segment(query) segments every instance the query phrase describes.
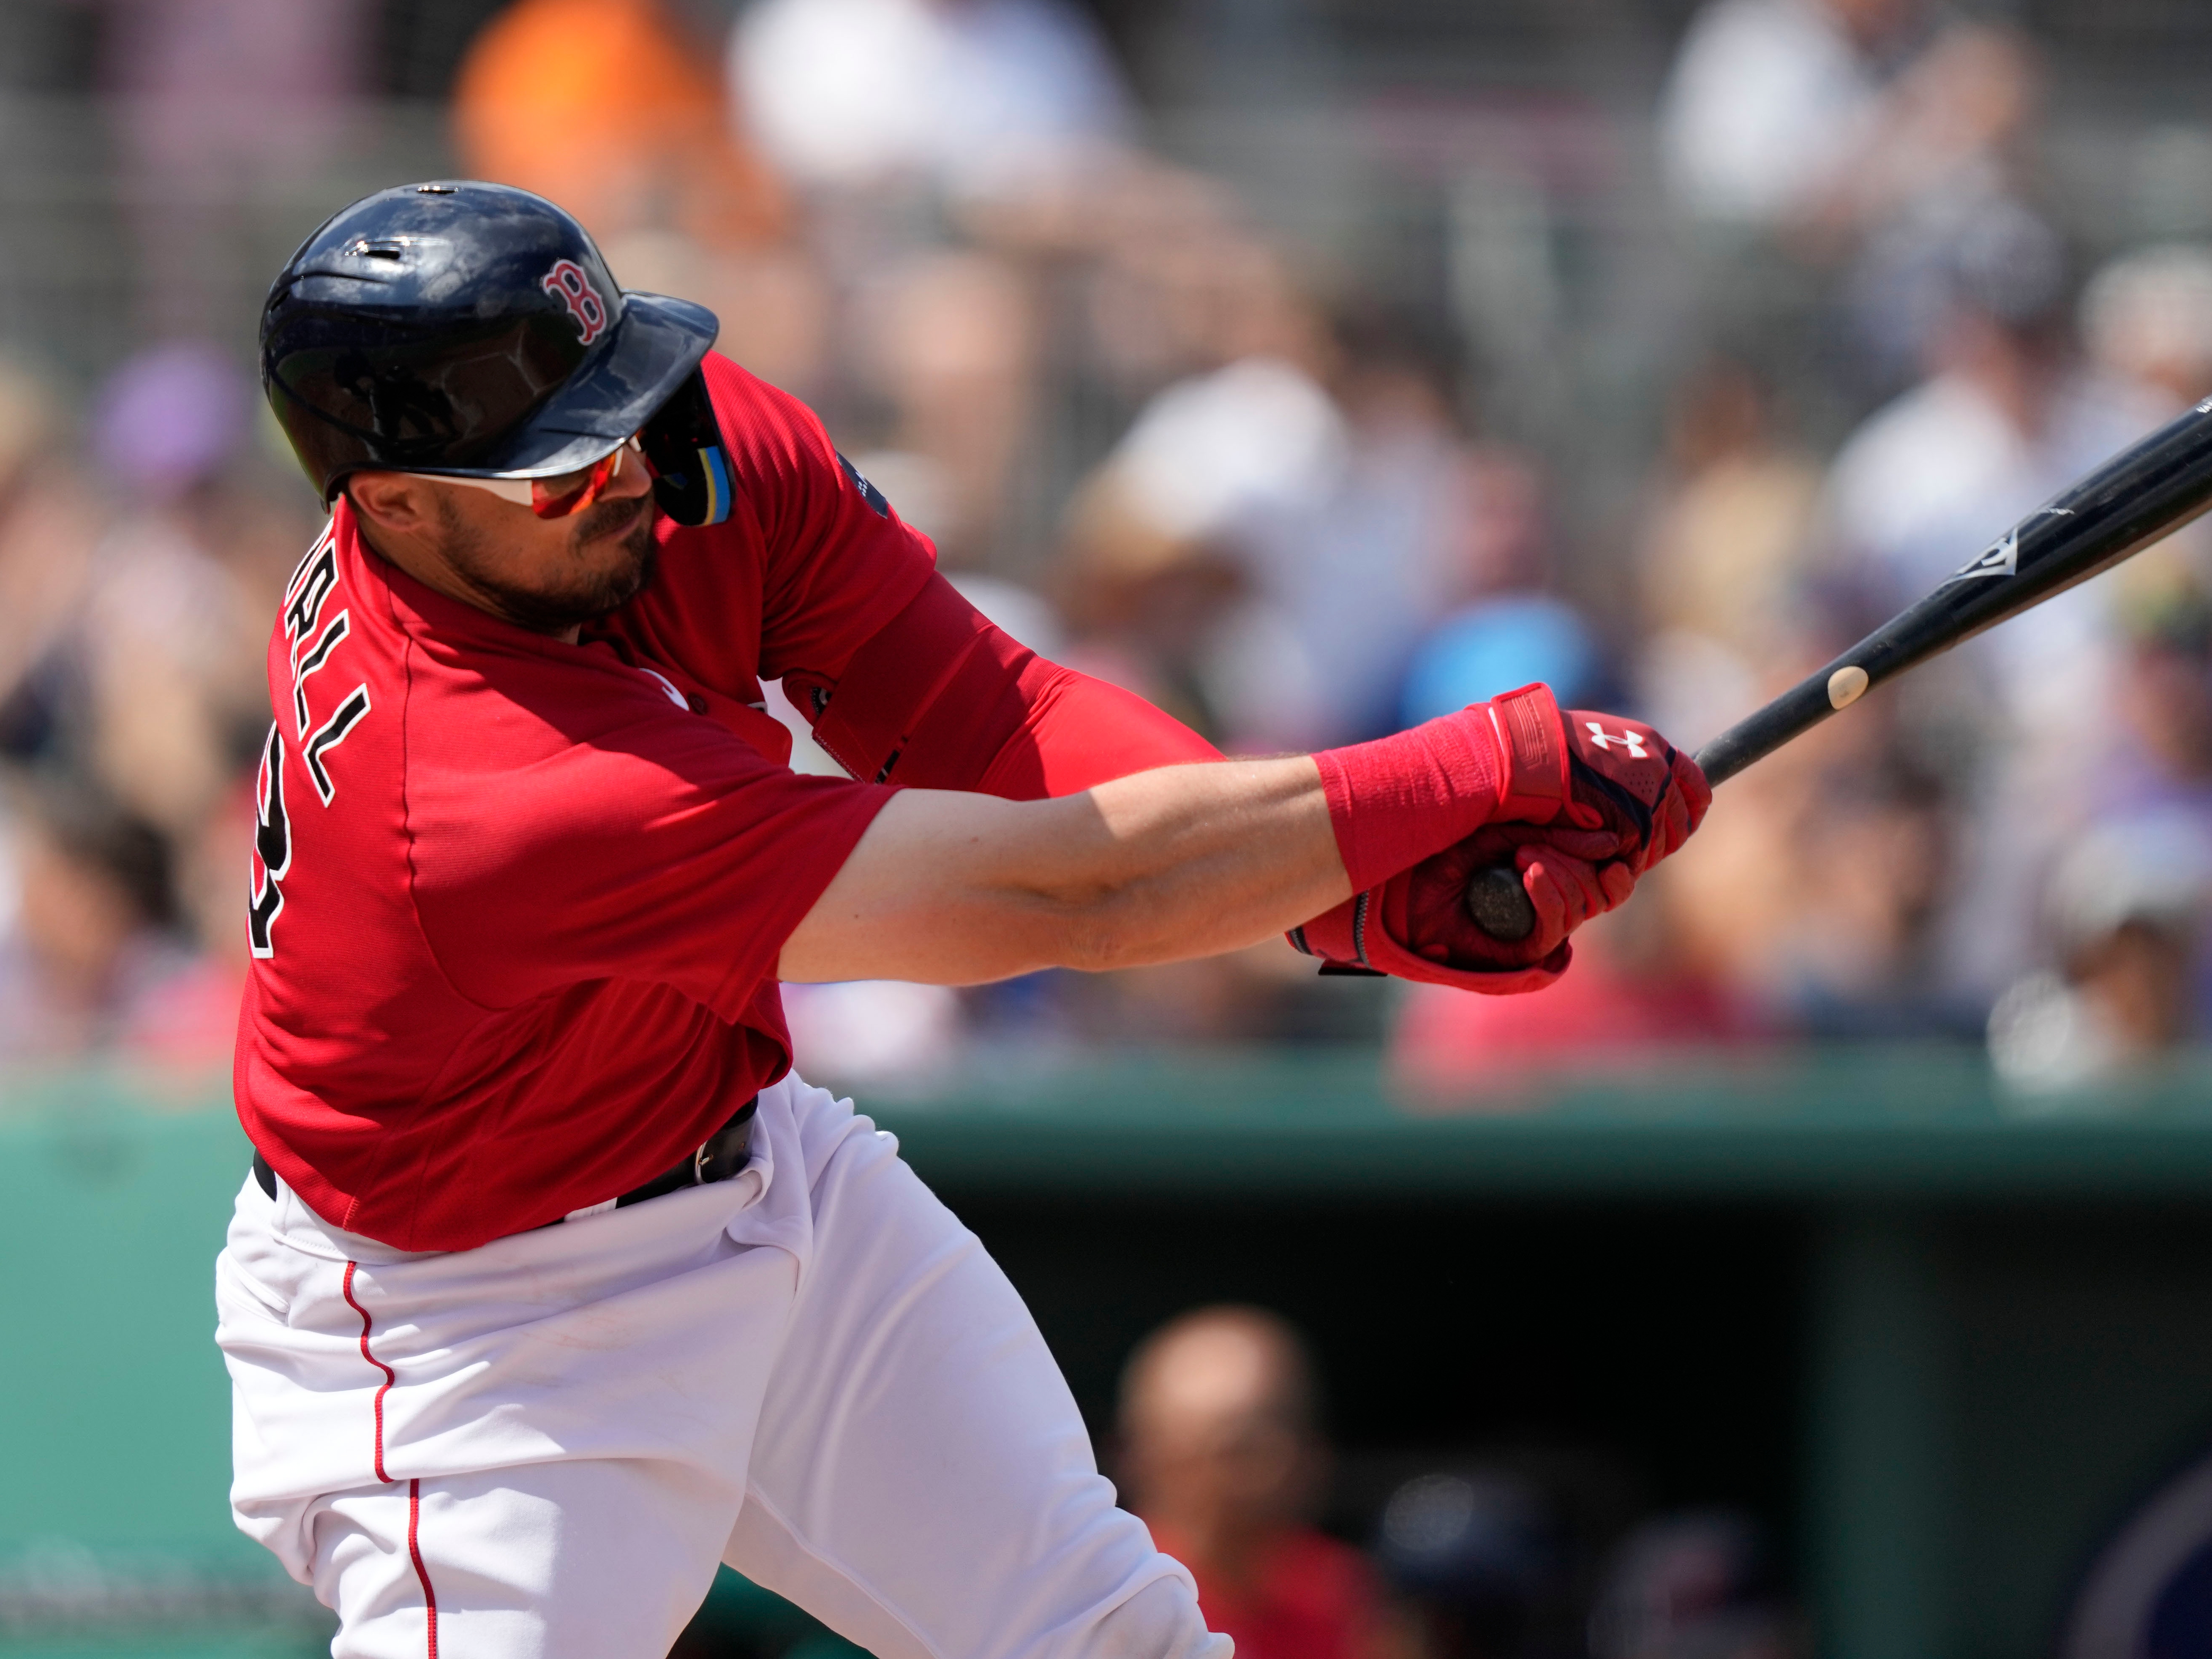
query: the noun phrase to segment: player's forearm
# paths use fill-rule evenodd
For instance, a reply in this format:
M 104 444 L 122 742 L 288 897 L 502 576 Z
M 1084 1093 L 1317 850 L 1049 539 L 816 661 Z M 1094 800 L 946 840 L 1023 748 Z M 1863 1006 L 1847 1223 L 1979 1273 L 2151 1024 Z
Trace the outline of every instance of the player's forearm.
M 1338 903 L 1350 893 L 1317 769 L 1305 757 L 1168 768 L 1113 781 L 1060 800 L 1018 803 L 951 792 L 905 791 L 889 803 L 783 951 L 781 975 L 789 981 L 883 976 L 951 983 L 979 982 L 1054 965 L 1100 969 L 1185 958 L 1248 945 Z
M 1079 927 L 1073 966 L 1103 969 L 1146 964 L 1241 948 L 1282 931 L 1345 899 L 1351 892 L 1319 772 L 1311 758 L 1301 757 L 1167 768 L 1100 784 L 1074 799 L 1091 805 L 1080 823 L 1091 834 L 1069 839 L 1073 868 L 1054 872 L 1058 892 L 1075 899 Z

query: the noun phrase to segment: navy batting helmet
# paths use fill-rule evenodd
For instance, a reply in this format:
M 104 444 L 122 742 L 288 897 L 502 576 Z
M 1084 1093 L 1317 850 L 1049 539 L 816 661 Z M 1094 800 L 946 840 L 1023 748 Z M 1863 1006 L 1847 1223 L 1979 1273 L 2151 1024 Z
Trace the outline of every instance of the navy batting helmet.
M 328 501 L 352 471 L 375 468 L 469 477 L 543 478 L 588 467 L 641 432 L 662 507 L 683 524 L 715 522 L 728 511 L 730 470 L 698 368 L 720 327 L 712 312 L 684 300 L 618 289 L 592 241 L 572 216 L 546 199 L 510 186 L 458 180 L 380 191 L 341 210 L 309 237 L 276 279 L 264 308 L 260 340 L 264 389 L 305 471 Z

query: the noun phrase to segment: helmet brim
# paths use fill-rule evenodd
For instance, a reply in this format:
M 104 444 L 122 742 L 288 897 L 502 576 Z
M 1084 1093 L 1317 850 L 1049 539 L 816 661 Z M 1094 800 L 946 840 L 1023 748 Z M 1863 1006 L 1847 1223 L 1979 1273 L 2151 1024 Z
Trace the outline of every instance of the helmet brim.
M 656 294 L 624 290 L 623 314 L 606 348 L 578 371 L 544 406 L 502 439 L 495 451 L 474 466 L 412 468 L 432 476 L 526 479 L 558 475 L 589 466 L 611 453 L 646 423 L 695 371 L 719 335 L 719 320 L 711 311 L 693 302 Z

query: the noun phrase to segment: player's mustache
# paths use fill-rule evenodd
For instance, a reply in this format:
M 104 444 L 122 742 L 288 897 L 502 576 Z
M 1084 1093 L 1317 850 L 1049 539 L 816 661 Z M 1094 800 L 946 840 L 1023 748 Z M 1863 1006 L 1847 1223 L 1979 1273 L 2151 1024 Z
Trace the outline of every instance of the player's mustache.
M 649 532 L 654 499 L 649 492 L 638 497 L 595 502 L 576 516 L 571 546 L 577 546 L 612 535 L 624 534 L 641 526 Z

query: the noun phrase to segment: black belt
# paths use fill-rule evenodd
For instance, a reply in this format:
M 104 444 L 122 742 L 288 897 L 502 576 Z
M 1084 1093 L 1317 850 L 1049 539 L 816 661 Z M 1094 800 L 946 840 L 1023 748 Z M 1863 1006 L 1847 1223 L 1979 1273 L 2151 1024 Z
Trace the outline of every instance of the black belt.
M 749 1161 L 751 1133 L 758 1102 L 756 1095 L 692 1153 L 659 1176 L 620 1195 L 613 1202 L 617 1209 L 643 1202 L 678 1189 L 720 1182 L 735 1176 Z M 276 1172 L 257 1149 L 252 1160 L 253 1176 L 265 1194 L 273 1200 L 276 1195 Z

